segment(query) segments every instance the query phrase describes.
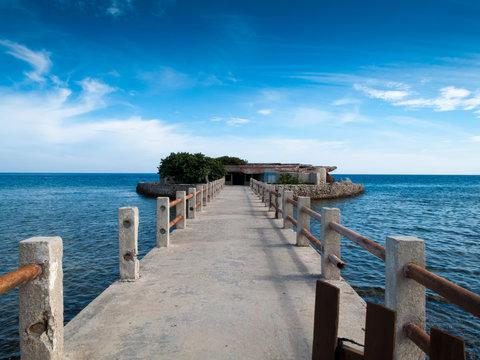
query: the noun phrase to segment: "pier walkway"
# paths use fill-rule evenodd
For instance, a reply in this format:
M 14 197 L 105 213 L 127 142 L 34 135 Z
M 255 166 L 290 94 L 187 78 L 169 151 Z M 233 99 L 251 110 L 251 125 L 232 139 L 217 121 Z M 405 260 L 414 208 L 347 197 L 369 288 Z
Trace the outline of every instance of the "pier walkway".
M 247 186 L 227 186 L 182 230 L 172 232 L 169 247 L 155 248 L 140 261 L 140 279 L 133 282 L 115 282 L 65 326 L 64 349 L 66 359 L 306 359 L 311 358 L 316 280 L 321 276 L 321 256 L 311 247 L 295 247 L 295 233 L 290 229 L 282 229 L 282 220 L 274 219 L 272 214 Z M 330 281 L 341 288 L 339 336 L 363 343 L 365 314 L 365 302 L 343 281 Z

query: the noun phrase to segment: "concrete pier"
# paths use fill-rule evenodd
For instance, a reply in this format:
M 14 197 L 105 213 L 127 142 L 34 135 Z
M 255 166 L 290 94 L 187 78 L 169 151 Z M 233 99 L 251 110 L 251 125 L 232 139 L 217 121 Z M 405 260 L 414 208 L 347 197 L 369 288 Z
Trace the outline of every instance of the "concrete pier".
M 66 359 L 311 359 L 316 279 L 321 278 L 321 257 L 312 247 L 296 247 L 296 234 L 291 229 L 283 228 L 283 219 L 277 219 L 247 187 L 228 186 L 215 194 L 215 198 L 193 219 L 188 219 L 186 228 L 171 233 L 169 247 L 155 248 L 140 261 L 140 278 L 134 282 L 115 282 L 65 326 L 64 349 Z M 344 280 L 332 280 L 328 281 L 341 289 L 339 331 L 337 336 L 364 343 L 365 303 Z

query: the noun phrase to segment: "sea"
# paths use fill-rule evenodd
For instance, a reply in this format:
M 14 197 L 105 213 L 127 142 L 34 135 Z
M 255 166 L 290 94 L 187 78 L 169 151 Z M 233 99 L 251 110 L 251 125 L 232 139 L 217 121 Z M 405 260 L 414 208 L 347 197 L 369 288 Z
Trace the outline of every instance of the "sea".
M 18 268 L 18 242 L 34 236 L 59 236 L 63 239 L 64 253 L 63 259 L 65 323 L 69 321 L 105 289 L 118 278 L 118 244 L 117 211 L 121 206 L 135 206 L 139 208 L 140 219 L 139 234 L 139 252 L 140 258 L 155 246 L 155 200 L 139 196 L 135 190 L 137 182 L 159 181 L 157 174 L 84 174 L 0 173 L 0 251 L 4 254 L 0 263 L 0 275 Z M 319 211 L 321 207 L 335 207 L 341 209 L 341 224 L 385 246 L 386 236 L 409 235 L 425 240 L 427 269 L 480 295 L 480 176 L 432 175 L 335 175 L 337 179 L 348 179 L 365 184 L 365 194 L 347 199 L 314 201 L 311 207 Z M 385 267 L 383 262 L 351 242 L 342 238 L 342 259 L 349 265 L 341 274 L 365 300 L 383 303 L 385 282 Z M 480 319 L 449 303 L 435 293 L 427 291 L 427 328 L 434 326 L 466 339 L 468 359 L 480 360 Z M 18 288 L 0 296 L 0 359 L 18 359 Z M 320 225 L 312 220 L 311 233 L 320 237 Z

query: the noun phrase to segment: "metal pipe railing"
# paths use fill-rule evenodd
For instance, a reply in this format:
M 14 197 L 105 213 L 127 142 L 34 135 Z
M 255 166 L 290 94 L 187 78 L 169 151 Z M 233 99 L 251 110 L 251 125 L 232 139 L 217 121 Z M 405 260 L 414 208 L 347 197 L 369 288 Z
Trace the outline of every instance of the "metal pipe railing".
M 171 228 L 177 223 L 184 218 L 183 217 L 182 215 L 181 215 L 179 215 L 169 223 L 169 228 Z
M 480 295 L 474 293 L 439 276 L 429 271 L 424 268 L 412 263 L 409 263 L 404 266 L 403 271 L 404 276 L 414 280 L 431 290 L 437 293 L 456 305 L 464 309 L 474 315 L 480 318 Z
M 198 202 L 195 204 L 195 207 L 199 207 L 201 204 L 202 203 Z
M 38 277 L 42 272 L 42 267 L 36 264 L 28 264 L 18 269 L 6 274 L 0 276 L 0 295 L 16 287 L 26 283 Z
M 185 197 L 185 200 L 187 200 L 193 197 L 195 195 L 192 193 L 188 195 Z
M 408 323 L 403 326 L 403 331 L 404 335 L 417 345 L 426 355 L 430 355 L 430 336 L 422 329 L 418 326 L 412 323 Z
M 197 190 L 195 194 L 197 195 L 201 193 L 201 190 L 198 190 L 198 192 Z
M 304 228 L 302 228 L 301 231 L 304 236 L 312 243 L 314 244 L 317 249 L 321 250 L 323 249 L 323 245 L 322 244 L 311 232 Z
M 293 225 L 297 227 L 297 222 L 292 216 L 288 216 L 287 215 L 286 220 L 290 221 Z
M 300 211 L 305 213 L 309 215 L 312 218 L 320 222 L 322 218 L 321 215 L 316 212 L 309 207 L 305 206 L 303 206 Z
M 298 202 L 295 200 L 291 198 L 288 198 L 285 200 L 296 207 L 298 207 Z
M 271 207 L 272 207 L 276 209 L 276 204 L 274 202 L 270 202 Z
M 182 202 L 183 200 L 183 198 L 177 198 L 177 199 L 169 203 L 169 206 L 170 208 Z
M 369 239 L 365 237 L 342 225 L 335 222 L 330 222 L 328 226 L 333 230 L 371 253 L 385 262 L 385 247 L 384 247 Z
M 347 267 L 346 263 L 334 254 L 329 254 L 328 256 L 328 260 L 332 263 L 338 267 L 336 268 L 342 269 L 346 267 Z

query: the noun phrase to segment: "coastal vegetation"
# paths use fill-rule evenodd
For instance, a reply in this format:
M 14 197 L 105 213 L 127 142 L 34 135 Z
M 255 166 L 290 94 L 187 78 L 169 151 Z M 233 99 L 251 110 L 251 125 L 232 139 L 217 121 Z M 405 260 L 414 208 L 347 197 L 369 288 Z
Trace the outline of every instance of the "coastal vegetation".
M 172 153 L 161 161 L 158 167 L 158 174 L 163 178 L 170 178 L 174 179 L 175 183 L 200 183 L 219 179 L 226 175 L 227 171 L 224 165 L 242 165 L 247 163 L 247 161 L 236 157 L 224 156 L 216 158 L 212 158 L 200 153 L 191 154 L 187 152 L 180 152 L 176 153 Z
M 276 184 L 300 184 L 299 180 L 287 173 L 283 174 L 280 174 L 280 175 L 276 181 Z

